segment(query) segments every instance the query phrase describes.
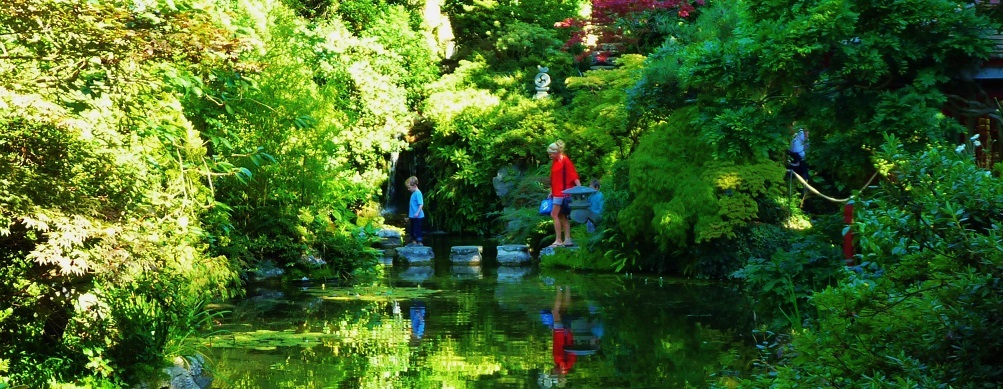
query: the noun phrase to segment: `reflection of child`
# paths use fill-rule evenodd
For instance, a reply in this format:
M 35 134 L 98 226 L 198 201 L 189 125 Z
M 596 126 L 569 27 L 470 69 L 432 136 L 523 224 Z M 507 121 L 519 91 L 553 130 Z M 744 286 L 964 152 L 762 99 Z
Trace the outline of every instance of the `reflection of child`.
M 415 301 L 410 308 L 410 316 L 412 333 L 413 339 L 419 340 L 423 337 L 425 329 L 425 317 L 426 309 L 424 303 L 421 301 Z
M 422 226 L 425 215 L 423 209 L 424 202 L 422 193 L 418 188 L 418 179 L 412 176 L 407 179 L 406 183 L 408 190 L 412 192 L 409 203 L 409 216 L 412 240 L 411 244 L 419 246 L 423 246 L 422 230 Z

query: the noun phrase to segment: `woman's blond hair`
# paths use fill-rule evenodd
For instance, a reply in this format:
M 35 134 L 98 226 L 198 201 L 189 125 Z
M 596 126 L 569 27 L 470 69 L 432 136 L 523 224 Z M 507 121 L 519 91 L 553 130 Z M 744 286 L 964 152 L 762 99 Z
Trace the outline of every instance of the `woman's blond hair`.
M 565 144 L 562 140 L 557 140 L 549 145 L 547 149 L 548 153 L 562 153 L 564 152 Z

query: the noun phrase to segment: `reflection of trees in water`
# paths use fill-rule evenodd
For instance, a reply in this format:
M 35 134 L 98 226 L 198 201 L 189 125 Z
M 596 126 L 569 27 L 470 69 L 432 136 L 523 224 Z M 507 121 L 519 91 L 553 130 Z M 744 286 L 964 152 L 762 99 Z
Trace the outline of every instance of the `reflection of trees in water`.
M 257 335 L 278 347 L 249 339 L 244 348 L 217 348 L 210 351 L 217 372 L 232 387 L 285 387 L 309 388 L 334 387 L 380 388 L 389 387 L 464 387 L 483 376 L 496 376 L 513 368 L 527 371 L 542 364 L 547 355 L 535 352 L 530 345 L 546 343 L 546 338 L 526 337 L 526 332 L 512 338 L 505 332 L 513 320 L 525 322 L 524 318 L 482 307 L 493 306 L 492 291 L 486 290 L 482 293 L 464 293 L 424 305 L 425 329 L 421 342 L 413 342 L 413 323 L 408 316 L 418 301 L 398 300 L 398 309 L 387 293 L 384 301 L 363 301 L 373 297 L 343 293 L 349 300 L 317 307 L 288 300 L 288 298 L 308 298 L 308 294 L 283 295 L 280 299 L 259 300 L 237 307 L 235 316 L 248 323 L 269 323 L 267 327 L 287 327 L 289 332 L 248 330 L 247 325 L 231 325 L 234 330 L 242 328 L 247 332 L 240 338 L 252 338 Z M 295 341 L 304 330 L 322 332 L 328 336 L 312 344 Z M 510 384 L 525 383 L 524 377 L 509 377 Z M 408 295 L 400 288 L 394 288 L 397 295 Z M 507 380 L 502 377 L 493 380 L 497 382 Z M 251 352 L 252 348 L 268 350 Z M 524 347 L 511 347 L 520 342 Z
M 542 275 L 533 274 L 518 282 L 499 283 L 493 279 L 459 280 L 449 277 L 433 277 L 421 287 L 310 288 L 273 296 L 272 301 L 257 301 L 234 307 L 234 313 L 223 323 L 230 331 L 252 333 L 263 326 L 293 339 L 295 334 L 311 342 L 289 343 L 260 352 L 244 348 L 215 348 L 208 354 L 230 387 L 468 387 L 473 382 L 516 387 L 536 384 L 538 376 L 553 367 L 551 330 L 541 320 L 540 309 L 551 309 L 557 285 L 570 285 L 572 291 L 568 314 L 573 327 L 576 319 L 601 320 L 603 329 L 600 349 L 592 355 L 581 355 L 567 378 L 568 387 L 682 386 L 685 381 L 698 386 L 707 383 L 707 377 L 740 349 L 750 348 L 735 341 L 750 331 L 735 324 L 749 322 L 739 295 L 725 287 L 690 284 L 635 278 L 544 270 Z M 424 334 L 416 340 L 410 313 L 420 300 L 424 306 Z
M 742 296 L 731 289 L 722 286 L 690 284 L 648 278 L 646 284 L 643 278 L 624 283 L 622 293 L 633 298 L 611 298 L 603 304 L 608 318 L 603 347 L 607 368 L 618 373 L 612 376 L 624 377 L 622 382 L 605 382 L 609 385 L 683 387 L 687 384 L 701 386 L 708 383 L 710 373 L 720 369 L 734 370 L 756 356 L 748 341 L 752 328 L 751 314 Z M 726 366 L 729 361 L 734 361 L 735 366 Z

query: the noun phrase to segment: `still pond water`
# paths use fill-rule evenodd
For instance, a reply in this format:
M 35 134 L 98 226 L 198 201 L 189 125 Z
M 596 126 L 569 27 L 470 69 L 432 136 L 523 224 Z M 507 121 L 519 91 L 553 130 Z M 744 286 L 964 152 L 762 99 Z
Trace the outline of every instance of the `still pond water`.
M 425 267 L 393 267 L 380 282 L 346 287 L 311 283 L 285 290 L 250 288 L 248 298 L 225 305 L 226 314 L 218 318 L 220 332 L 203 341 L 216 373 L 215 388 L 454 388 L 481 387 L 658 388 L 707 387 L 714 383 L 726 385 L 755 358 L 751 315 L 741 295 L 727 286 L 648 276 L 585 274 L 564 270 L 498 266 L 488 251 L 482 267 L 452 267 L 448 260 L 448 248 L 436 248 L 436 265 Z

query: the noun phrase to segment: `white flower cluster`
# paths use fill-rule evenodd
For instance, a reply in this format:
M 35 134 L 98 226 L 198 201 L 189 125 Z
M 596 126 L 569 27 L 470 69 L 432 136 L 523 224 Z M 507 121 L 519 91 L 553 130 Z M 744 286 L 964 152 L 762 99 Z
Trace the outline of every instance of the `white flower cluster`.
M 980 147 L 982 143 L 978 140 L 980 135 L 976 134 L 969 138 L 972 143 L 973 147 Z M 966 147 L 963 143 L 955 148 L 955 152 L 958 153 L 965 151 Z

